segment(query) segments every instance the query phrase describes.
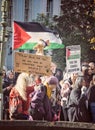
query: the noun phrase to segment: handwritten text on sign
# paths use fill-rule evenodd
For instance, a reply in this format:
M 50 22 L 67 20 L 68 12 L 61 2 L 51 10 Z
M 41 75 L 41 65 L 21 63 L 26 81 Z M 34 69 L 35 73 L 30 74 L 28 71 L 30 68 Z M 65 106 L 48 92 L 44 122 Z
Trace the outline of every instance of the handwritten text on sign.
M 81 49 L 80 45 L 73 45 L 71 46 L 67 46 L 66 49 L 66 60 L 67 72 L 69 73 L 73 73 L 73 72 L 77 73 L 80 72 L 81 68 L 80 62 L 81 54 Z
M 30 73 L 29 72 L 33 74 L 48 75 L 52 74 L 51 73 L 50 69 L 51 63 L 51 57 L 47 56 L 36 55 L 34 54 L 30 54 L 19 52 L 15 52 L 14 63 L 14 68 L 15 72 L 26 72 Z

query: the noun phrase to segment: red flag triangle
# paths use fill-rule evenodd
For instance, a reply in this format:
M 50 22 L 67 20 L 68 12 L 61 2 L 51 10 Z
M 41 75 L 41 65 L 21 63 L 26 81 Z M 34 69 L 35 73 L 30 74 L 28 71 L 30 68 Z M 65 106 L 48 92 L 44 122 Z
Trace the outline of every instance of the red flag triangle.
M 69 58 L 71 54 L 70 49 L 67 48 L 66 51 L 67 60 Z
M 13 49 L 16 49 L 22 46 L 25 42 L 31 38 L 31 36 L 26 33 L 19 25 L 14 22 L 14 38 L 13 36 L 14 40 L 14 44 Z

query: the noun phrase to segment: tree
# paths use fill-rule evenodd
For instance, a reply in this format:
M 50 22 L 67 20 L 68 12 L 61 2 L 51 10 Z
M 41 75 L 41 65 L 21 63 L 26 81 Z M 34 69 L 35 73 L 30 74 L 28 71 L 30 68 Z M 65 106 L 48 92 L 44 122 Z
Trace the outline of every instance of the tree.
M 94 54 L 92 49 L 95 48 L 92 46 L 95 46 L 95 0 L 62 0 L 62 5 L 61 7 L 62 11 L 62 15 L 59 17 L 56 16 L 54 19 L 56 22 L 56 27 L 58 31 L 59 31 L 62 38 L 63 42 L 65 45 L 66 46 L 71 45 L 80 44 L 82 49 L 82 61 L 84 60 L 93 61 L 93 60 L 95 61 L 93 58 L 95 56 L 95 52 L 94 50 Z

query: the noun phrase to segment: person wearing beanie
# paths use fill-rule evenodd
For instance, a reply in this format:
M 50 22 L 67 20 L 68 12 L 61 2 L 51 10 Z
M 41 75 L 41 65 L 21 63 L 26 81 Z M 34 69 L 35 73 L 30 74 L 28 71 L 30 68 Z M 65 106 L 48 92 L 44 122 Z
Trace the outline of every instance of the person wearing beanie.
M 45 83 L 45 85 L 47 89 L 47 94 L 50 99 L 52 91 L 53 90 L 54 88 L 55 90 L 58 85 L 58 80 L 55 76 L 51 76 L 48 78 L 47 79 Z
M 60 119 L 60 115 L 59 117 L 60 109 L 61 107 L 59 102 L 60 102 L 61 97 L 60 96 L 60 91 L 59 82 L 57 78 L 58 77 L 53 76 L 49 76 L 51 77 L 47 78 L 45 85 L 47 89 L 47 95 L 49 98 L 51 103 L 52 111 L 53 121 L 61 120 Z

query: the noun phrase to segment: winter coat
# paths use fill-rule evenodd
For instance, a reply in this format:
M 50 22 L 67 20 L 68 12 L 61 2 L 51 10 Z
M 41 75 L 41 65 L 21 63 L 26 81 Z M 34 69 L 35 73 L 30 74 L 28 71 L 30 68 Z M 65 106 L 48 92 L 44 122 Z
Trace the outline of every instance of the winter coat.
M 50 121 L 52 120 L 51 106 L 50 101 L 46 93 L 46 87 L 44 85 L 40 85 L 38 86 L 37 86 L 34 92 L 30 94 L 31 99 L 30 106 L 30 110 L 29 108 L 30 113 L 32 116 L 34 120 L 44 120 L 42 119 Z
M 69 121 L 76 122 L 89 122 L 91 118 L 90 119 L 90 115 L 89 111 L 86 106 L 86 101 L 87 99 L 85 95 L 81 95 L 81 88 L 80 87 L 76 87 L 74 88 L 73 88 L 70 94 L 70 95 L 67 107 L 68 107 L 68 115 Z
M 13 88 L 12 88 L 10 93 L 9 96 L 9 112 L 11 116 L 12 114 L 12 105 L 15 105 L 16 106 L 18 104 L 13 104 L 13 100 L 14 98 L 18 98 L 22 101 L 20 101 L 22 106 L 22 110 L 21 108 L 19 113 L 26 114 L 24 115 L 29 115 L 29 110 L 28 112 L 29 108 L 30 100 L 29 94 L 34 91 L 34 87 L 32 85 L 31 87 L 27 87 L 27 92 L 26 90 L 27 96 L 27 100 L 26 101 L 22 99 L 19 93 L 14 86 Z M 13 106 L 13 107 L 14 107 L 15 106 Z
M 95 123 L 95 110 L 94 112 L 95 108 L 95 106 L 94 108 L 95 104 L 95 85 L 92 85 L 92 86 L 88 88 L 87 92 L 88 102 L 88 107 L 91 114 L 91 121 Z M 94 104 L 94 106 L 92 105 Z
M 15 82 L 15 79 L 11 79 L 8 77 L 6 77 L 3 81 L 3 86 L 2 84 L 3 90 L 3 94 L 9 96 L 10 90 L 12 89 L 8 90 L 7 91 L 7 87 L 10 86 L 14 86 Z
M 11 78 L 7 77 L 3 79 L 3 85 L 2 83 L 3 93 L 3 101 L 4 109 L 8 109 L 9 107 L 9 94 L 11 90 L 12 86 L 13 88 L 14 83 L 14 79 L 9 79 Z
M 95 85 L 94 85 L 90 87 L 89 87 L 87 91 L 87 93 L 89 104 L 93 102 L 95 102 Z

